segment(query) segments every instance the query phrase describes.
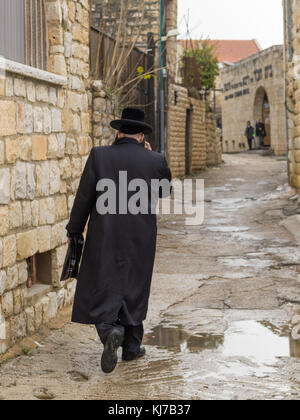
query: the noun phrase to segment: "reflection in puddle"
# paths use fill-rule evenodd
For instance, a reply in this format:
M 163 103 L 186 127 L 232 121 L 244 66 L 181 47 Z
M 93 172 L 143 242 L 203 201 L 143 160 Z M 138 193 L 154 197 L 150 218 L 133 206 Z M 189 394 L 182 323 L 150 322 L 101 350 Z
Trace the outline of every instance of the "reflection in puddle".
M 153 329 L 152 333 L 149 334 L 145 337 L 144 344 L 155 346 L 159 348 L 166 349 L 175 352 L 184 352 L 188 351 L 192 353 L 198 353 L 206 349 L 210 349 L 212 350 L 218 348 L 224 342 L 224 337 L 220 335 L 203 334 L 195 335 L 188 334 L 182 327 L 168 327 L 161 325 Z
M 277 357 L 293 357 L 300 358 L 300 341 L 293 340 L 291 336 L 291 330 L 287 325 L 279 327 L 267 322 L 245 321 L 232 322 L 224 335 L 204 334 L 197 334 L 193 335 L 186 332 L 181 326 L 173 327 L 168 327 L 164 325 L 158 326 L 149 334 L 145 338 L 145 344 L 154 346 L 174 352 L 179 353 L 200 353 L 206 350 L 216 350 L 226 357 L 246 357 L 259 364 L 270 363 L 275 362 Z

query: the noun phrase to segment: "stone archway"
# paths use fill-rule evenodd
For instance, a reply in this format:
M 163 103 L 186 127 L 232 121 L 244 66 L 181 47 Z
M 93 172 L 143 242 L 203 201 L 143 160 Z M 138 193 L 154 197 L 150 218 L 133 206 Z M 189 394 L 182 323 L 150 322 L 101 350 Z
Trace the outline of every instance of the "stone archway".
M 254 121 L 258 121 L 261 120 L 265 125 L 266 132 L 266 136 L 264 139 L 264 145 L 270 148 L 271 144 L 271 119 L 270 104 L 269 97 L 264 87 L 261 87 L 257 89 L 254 102 Z

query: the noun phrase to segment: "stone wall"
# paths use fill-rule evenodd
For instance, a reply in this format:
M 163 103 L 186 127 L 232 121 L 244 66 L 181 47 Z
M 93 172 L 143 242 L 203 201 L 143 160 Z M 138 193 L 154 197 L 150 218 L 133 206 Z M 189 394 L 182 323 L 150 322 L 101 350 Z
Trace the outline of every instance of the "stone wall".
M 291 185 L 300 190 L 300 105 L 300 35 L 299 31 L 300 21 L 300 0 L 286 1 L 284 1 L 285 15 L 285 35 L 286 79 L 286 94 L 288 125 L 289 149 L 289 176 Z M 290 13 L 287 14 L 288 5 L 290 5 Z
M 90 117 L 89 70 L 89 0 L 46 0 L 50 47 L 49 72 L 42 72 L 17 63 L 3 61 L 0 82 L 0 282 L 0 354 L 27 335 L 33 333 L 44 323 L 55 316 L 58 310 L 72 301 L 76 282 L 71 281 L 61 284 L 59 280 L 66 250 L 66 225 L 83 168 L 92 145 Z M 28 268 L 26 259 L 34 255 L 44 264 L 38 265 L 38 282 L 31 289 L 27 289 Z
M 247 150 L 248 148 L 247 140 L 244 134 L 248 119 L 254 126 L 256 120 L 262 119 L 263 99 L 265 92 L 269 98 L 270 112 L 270 125 L 265 126 L 271 137 L 271 147 L 278 156 L 286 153 L 286 131 L 284 101 L 283 46 L 275 46 L 258 53 L 222 70 L 221 75 L 223 91 L 222 106 L 223 136 L 223 152 L 237 152 Z
M 115 107 L 110 98 L 108 98 L 102 81 L 94 81 L 92 86 L 93 90 L 93 102 L 92 115 L 93 137 L 94 146 L 104 146 L 111 145 L 114 141 L 116 137 L 117 131 L 111 128 L 110 123 L 111 121 L 120 117 L 119 115 L 116 115 Z
M 206 146 L 206 164 L 208 167 L 213 166 L 219 166 L 222 162 L 222 146 L 220 138 L 220 132 L 216 126 L 216 119 L 214 113 L 207 113 L 206 118 L 206 137 L 207 141 Z
M 221 164 L 222 160 L 222 154 L 220 142 L 217 133 L 215 119 L 213 114 L 206 111 L 206 105 L 204 100 L 191 97 L 187 89 L 179 85 L 171 84 L 169 88 L 168 123 L 168 135 L 167 154 L 170 166 L 174 177 L 182 177 L 187 174 L 196 173 L 204 169 L 208 166 Z M 188 119 L 187 114 L 188 109 L 190 113 L 190 126 L 188 129 L 187 124 Z M 189 163 L 186 162 L 187 152 L 189 155 Z M 189 131 L 189 144 L 187 144 L 187 134 Z M 185 167 L 189 164 L 189 168 Z
M 151 0 L 145 0 L 144 11 L 140 0 L 124 0 L 126 12 L 125 11 L 127 37 L 138 33 L 137 43 L 139 48 L 146 50 L 147 44 L 147 36 L 148 32 L 153 32 L 156 38 L 159 38 L 160 32 L 160 6 L 159 1 Z M 114 38 L 115 38 L 120 24 L 121 8 L 121 0 L 110 0 L 108 4 L 102 0 L 93 0 L 92 25 L 97 28 L 103 29 L 106 34 Z
M 207 152 L 206 147 L 207 139 L 205 125 L 205 102 L 194 98 L 190 98 L 191 120 L 191 131 L 190 135 L 191 141 L 190 151 L 191 149 L 190 167 L 188 172 L 192 173 L 196 173 L 206 168 L 206 164 Z

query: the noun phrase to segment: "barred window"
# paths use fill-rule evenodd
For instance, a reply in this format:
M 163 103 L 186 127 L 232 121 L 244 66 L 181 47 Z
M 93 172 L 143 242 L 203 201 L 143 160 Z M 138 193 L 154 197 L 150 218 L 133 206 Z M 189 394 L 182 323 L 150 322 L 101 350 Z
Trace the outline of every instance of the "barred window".
M 0 0 L 0 54 L 6 58 L 12 60 L 45 70 L 48 70 L 48 39 L 46 15 L 46 9 L 45 0 Z

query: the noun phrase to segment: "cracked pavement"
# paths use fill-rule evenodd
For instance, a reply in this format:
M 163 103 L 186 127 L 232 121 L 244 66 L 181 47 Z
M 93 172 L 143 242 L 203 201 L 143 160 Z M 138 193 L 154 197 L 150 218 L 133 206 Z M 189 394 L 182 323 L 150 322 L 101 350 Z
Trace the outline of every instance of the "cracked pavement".
M 300 249 L 296 238 L 282 224 L 288 216 L 300 213 L 299 203 L 293 199 L 295 192 L 286 185 L 286 163 L 279 159 L 253 154 L 225 155 L 225 163 L 219 168 L 212 168 L 199 175 L 205 179 L 205 223 L 201 226 L 185 226 L 183 216 L 160 217 L 158 247 L 149 313 L 145 328 L 146 358 L 129 364 L 121 362 L 113 374 L 104 376 L 100 368 L 101 347 L 94 328 L 72 324 L 68 320 L 71 311 L 66 311 L 43 332 L 20 346 L 32 348 L 28 355 L 19 356 L 0 365 L 0 399 L 234 399 L 300 399 L 300 341 L 292 338 L 293 318 L 300 310 Z

